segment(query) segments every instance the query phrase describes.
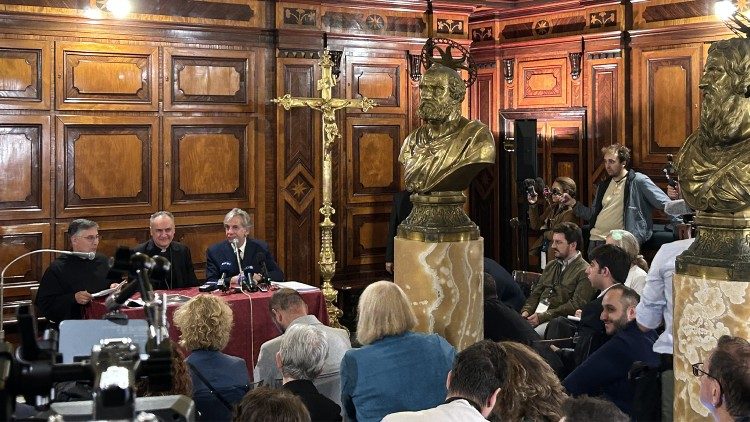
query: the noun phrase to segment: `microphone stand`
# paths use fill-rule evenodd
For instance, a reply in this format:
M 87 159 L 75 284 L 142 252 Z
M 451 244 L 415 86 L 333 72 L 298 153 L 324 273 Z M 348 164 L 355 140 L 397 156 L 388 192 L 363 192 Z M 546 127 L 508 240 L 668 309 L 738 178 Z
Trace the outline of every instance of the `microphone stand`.
M 5 336 L 4 327 L 4 276 L 7 269 L 13 264 L 21 259 L 33 254 L 45 252 L 56 253 L 67 255 L 74 255 L 78 256 L 82 253 L 77 253 L 72 251 L 49 249 L 38 249 L 40 250 L 31 251 L 21 255 L 14 259 L 4 267 L 0 275 L 0 342 L 4 341 Z

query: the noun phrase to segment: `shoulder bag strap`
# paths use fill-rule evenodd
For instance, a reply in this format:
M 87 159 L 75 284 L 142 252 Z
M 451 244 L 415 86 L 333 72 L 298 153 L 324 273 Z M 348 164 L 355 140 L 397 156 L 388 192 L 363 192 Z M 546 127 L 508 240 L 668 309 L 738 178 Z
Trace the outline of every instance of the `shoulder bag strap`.
M 207 386 L 211 394 L 213 394 L 225 407 L 231 411 L 233 408 L 231 404 L 220 394 L 198 370 L 192 363 L 186 362 L 192 372 Z

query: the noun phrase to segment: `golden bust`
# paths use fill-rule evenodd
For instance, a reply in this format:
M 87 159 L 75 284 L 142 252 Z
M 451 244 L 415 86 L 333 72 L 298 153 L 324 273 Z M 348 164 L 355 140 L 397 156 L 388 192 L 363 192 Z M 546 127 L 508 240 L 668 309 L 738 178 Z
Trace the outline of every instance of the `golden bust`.
M 744 210 L 750 206 L 750 97 L 750 40 L 735 38 L 716 42 L 710 47 L 704 70 L 699 85 L 703 95 L 699 129 L 690 135 L 681 149 L 677 161 L 677 171 L 680 177 L 680 185 L 684 199 L 696 210 L 730 213 Z
M 412 192 L 421 193 L 448 191 L 461 191 L 467 188 L 471 181 L 482 168 L 495 161 L 495 145 L 492 134 L 486 125 L 476 120 L 471 121 L 461 116 L 461 106 L 466 90 L 464 82 L 455 70 L 439 64 L 433 64 L 420 81 L 420 102 L 418 114 L 425 123 L 410 134 L 405 140 L 400 152 L 399 161 L 404 165 L 406 189 Z

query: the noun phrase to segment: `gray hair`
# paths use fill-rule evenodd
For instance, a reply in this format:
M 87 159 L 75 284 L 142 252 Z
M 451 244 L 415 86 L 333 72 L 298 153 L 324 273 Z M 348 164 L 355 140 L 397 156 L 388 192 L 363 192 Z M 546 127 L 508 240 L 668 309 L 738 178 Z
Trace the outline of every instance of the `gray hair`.
M 313 380 L 321 373 L 328 353 L 329 347 L 326 335 L 322 330 L 314 326 L 303 324 L 295 324 L 288 328 L 282 337 L 280 348 L 281 362 L 281 371 L 284 376 L 299 380 Z
M 150 224 L 152 224 L 156 218 L 161 217 L 165 216 L 168 217 L 172 220 L 173 223 L 175 221 L 174 217 L 172 213 L 168 211 L 157 211 L 150 216 Z
M 69 224 L 67 232 L 70 237 L 77 235 L 82 231 L 87 230 L 93 228 L 98 228 L 99 227 L 97 223 L 91 220 L 85 219 L 75 219 Z
M 245 211 L 239 208 L 234 208 L 226 214 L 223 221 L 226 224 L 230 220 L 235 217 L 240 217 L 243 226 L 247 229 L 252 228 L 252 221 L 250 215 Z

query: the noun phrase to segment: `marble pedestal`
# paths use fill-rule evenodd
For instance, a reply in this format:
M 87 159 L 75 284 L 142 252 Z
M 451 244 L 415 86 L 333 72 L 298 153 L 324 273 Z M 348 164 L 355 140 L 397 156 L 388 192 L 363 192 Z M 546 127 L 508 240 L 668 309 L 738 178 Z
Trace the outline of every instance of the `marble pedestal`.
M 440 334 L 459 351 L 483 339 L 483 239 L 454 242 L 424 242 L 396 237 L 394 247 L 394 279 L 407 295 L 418 319 L 417 331 Z
M 750 338 L 750 282 L 718 280 L 676 273 L 673 280 L 674 325 L 674 372 L 675 378 L 674 421 L 713 421 L 708 411 L 701 403 L 699 397 L 700 379 L 692 375 L 691 363 L 707 362 L 711 350 L 716 346 L 718 338 L 724 335 L 738 336 L 746 339 Z

